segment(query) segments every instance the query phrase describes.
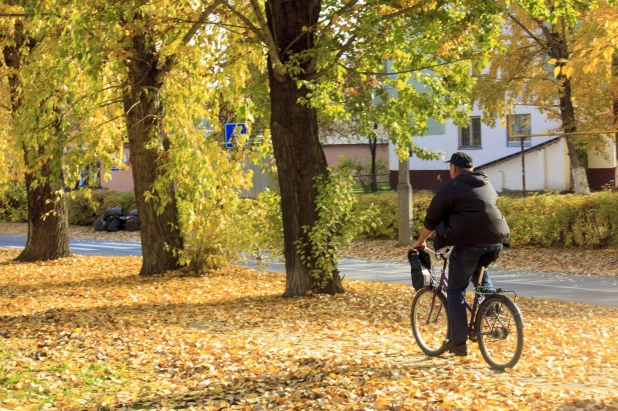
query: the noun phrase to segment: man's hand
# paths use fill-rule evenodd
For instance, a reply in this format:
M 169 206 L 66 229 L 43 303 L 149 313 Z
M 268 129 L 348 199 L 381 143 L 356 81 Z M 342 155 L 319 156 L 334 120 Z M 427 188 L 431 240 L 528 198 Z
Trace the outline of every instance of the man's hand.
M 419 235 L 418 234 L 418 239 L 410 248 L 413 250 L 425 250 L 426 247 L 427 249 L 427 243 L 425 242 L 429 236 L 433 233 L 433 230 L 429 230 L 423 226 Z
M 413 244 L 410 248 L 416 250 L 416 249 L 425 250 L 425 249 L 427 246 L 426 241 L 417 241 L 417 242 Z
M 419 249 L 423 250 L 427 247 L 426 240 L 431 234 L 434 230 L 429 230 L 425 227 L 423 226 L 420 233 L 417 241 L 411 247 L 411 249 Z

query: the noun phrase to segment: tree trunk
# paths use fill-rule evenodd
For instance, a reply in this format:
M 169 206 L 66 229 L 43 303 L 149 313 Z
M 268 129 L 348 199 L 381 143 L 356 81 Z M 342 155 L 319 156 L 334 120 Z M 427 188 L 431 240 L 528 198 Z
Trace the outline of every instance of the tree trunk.
M 274 152 L 278 171 L 281 196 L 284 234 L 284 253 L 286 269 L 286 289 L 283 297 L 303 296 L 310 290 L 332 294 L 344 292 L 338 271 L 331 273 L 332 279 L 325 287 L 318 289 L 308 267 L 302 264 L 296 248 L 296 242 L 303 239 L 303 226 L 312 227 L 317 220 L 315 178 L 327 174 L 327 162 L 321 145 L 318 138 L 317 114 L 315 109 L 298 103 L 299 98 L 306 98 L 309 91 L 304 87 L 298 88 L 295 80 L 286 73 L 282 76 L 276 70 L 270 57 L 268 67 L 269 72 L 271 107 L 271 128 Z M 281 60 L 285 65 L 290 55 L 282 52 L 289 49 L 292 55 L 311 49 L 314 42 L 314 32 L 305 28 L 315 26 L 319 15 L 320 1 L 300 1 L 270 0 L 266 5 L 268 25 L 277 44 Z M 312 74 L 312 65 L 310 61 L 302 64 L 306 76 Z
M 570 80 L 566 75 L 560 72 L 557 76 L 557 81 L 562 83 L 560 93 L 560 110 L 563 133 L 573 133 L 577 131 L 577 126 L 575 114 L 575 109 L 572 102 L 572 88 Z M 588 180 L 585 169 L 582 150 L 572 142 L 572 135 L 567 134 L 565 140 L 566 140 L 572 173 L 575 194 L 589 194 L 590 192 Z M 546 30 L 546 37 L 550 46 L 550 57 L 554 58 L 558 61 L 569 58 L 569 52 L 567 39 L 567 25 L 562 17 L 559 22 L 552 29 L 552 31 Z
M 612 91 L 612 112 L 614 116 L 614 130 L 618 129 L 618 56 L 614 53 L 612 56 L 612 85 L 611 83 Z M 614 155 L 616 156 L 616 160 L 618 160 L 618 131 L 614 135 Z M 618 186 L 618 168 L 617 166 L 614 176 L 614 188 Z
M 568 134 L 566 138 L 569 158 L 571 165 L 575 194 L 590 194 L 589 184 L 585 169 L 582 150 L 573 143 L 571 138 Z M 573 133 L 577 131 L 575 119 L 575 112 L 571 97 L 571 86 L 570 79 L 563 78 L 563 91 L 560 97 L 560 109 L 563 131 L 566 133 Z
M 68 207 L 64 196 L 57 192 L 64 190 L 64 181 L 58 177 L 62 169 L 62 156 L 54 160 L 46 159 L 41 169 L 34 173 L 27 172 L 25 177 L 27 192 L 28 226 L 28 236 L 25 248 L 15 260 L 25 262 L 52 260 L 70 256 L 69 239 Z M 24 155 L 28 169 L 33 169 L 32 162 L 45 158 L 44 148 L 40 147 L 34 158 L 30 157 L 27 150 Z
M 369 137 L 369 143 L 371 158 L 371 192 L 377 192 L 377 184 L 376 167 L 377 145 L 377 137 Z
M 179 268 L 178 257 L 174 255 L 173 250 L 183 250 L 183 242 L 178 226 L 178 214 L 173 183 L 169 183 L 162 192 L 153 192 L 153 184 L 161 174 L 160 166 L 166 159 L 169 146 L 169 136 L 161 129 L 165 112 L 160 93 L 164 75 L 158 67 L 158 59 L 154 44 L 149 44 L 146 36 L 140 35 L 132 39 L 131 57 L 126 63 L 129 70 L 129 87 L 124 88 L 123 98 L 130 149 L 136 200 L 140 222 L 143 261 L 140 275 L 152 275 Z M 158 211 L 158 200 L 152 199 L 146 200 L 145 195 L 148 191 L 157 196 L 169 199 L 163 209 Z M 157 143 L 153 149 L 145 146 L 154 139 Z

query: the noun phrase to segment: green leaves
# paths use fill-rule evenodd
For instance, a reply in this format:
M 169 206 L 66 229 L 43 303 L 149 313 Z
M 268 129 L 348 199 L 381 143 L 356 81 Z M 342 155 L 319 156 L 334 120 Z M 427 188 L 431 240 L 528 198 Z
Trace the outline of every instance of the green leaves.
M 317 178 L 315 187 L 318 193 L 315 203 L 318 216 L 316 223 L 312 227 L 304 226 L 303 230 L 305 238 L 296 242 L 297 250 L 302 262 L 311 269 L 311 274 L 319 287 L 325 286 L 337 269 L 337 261 L 344 255 L 346 246 L 359 234 L 370 229 L 374 224 L 380 224 L 377 208 L 372 205 L 361 212 L 354 212 L 354 206 L 357 201 L 352 191 L 353 181 L 351 175 L 338 174 L 330 170 L 329 177 L 324 177 Z

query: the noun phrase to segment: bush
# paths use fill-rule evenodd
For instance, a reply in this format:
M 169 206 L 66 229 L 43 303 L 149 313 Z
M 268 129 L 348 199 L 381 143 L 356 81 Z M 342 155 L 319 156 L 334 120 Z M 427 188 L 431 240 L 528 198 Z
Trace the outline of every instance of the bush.
M 357 207 L 360 211 L 368 209 L 371 204 L 375 204 L 378 208 L 379 217 L 382 223 L 365 234 L 366 238 L 387 239 L 398 239 L 398 218 L 397 214 L 398 200 L 396 192 L 377 192 L 375 193 L 358 194 L 358 202 Z M 419 232 L 425 217 L 426 211 L 433 196 L 433 193 L 429 191 L 417 191 L 413 193 L 413 228 L 415 233 Z
M 351 159 L 343 155 L 342 154 L 340 161 L 336 167 L 337 171 L 344 175 L 351 175 L 354 177 L 355 185 L 359 186 L 366 192 L 370 192 L 372 183 L 371 166 L 371 158 L 364 155 L 359 158 Z M 390 184 L 388 176 L 390 172 L 388 162 L 380 158 L 377 157 L 375 173 L 378 186 L 383 186 L 386 184 Z
M 91 201 L 86 196 L 86 190 L 81 190 L 74 192 L 75 198 L 69 197 L 69 223 L 73 225 L 92 225 L 97 218 L 104 213 L 107 209 L 115 207 L 122 207 L 125 215 L 132 209 L 136 208 L 135 196 L 133 192 L 120 193 L 114 190 L 95 190 L 91 191 Z
M 302 263 L 311 269 L 311 274 L 320 289 L 324 289 L 337 272 L 337 261 L 343 257 L 343 251 L 350 242 L 359 234 L 377 226 L 376 220 L 378 209 L 372 205 L 363 210 L 354 209 L 357 198 L 353 192 L 353 180 L 351 176 L 334 172 L 326 178 L 322 176 L 315 178 L 315 187 L 318 192 L 315 200 L 318 217 L 314 225 L 303 227 L 304 238 L 295 243 Z
M 538 194 L 525 198 L 514 198 L 504 197 L 500 199 L 498 205 L 505 216 L 510 227 L 513 244 L 526 245 L 536 245 L 546 247 L 585 247 L 600 248 L 609 246 L 618 247 L 618 214 L 614 211 L 618 209 L 618 193 L 613 193 L 608 190 L 584 196 L 571 194 L 562 195 L 555 193 Z
M 9 183 L 3 197 L 0 197 L 0 221 L 5 222 L 27 222 L 27 193 L 25 183 L 20 183 L 12 182 Z
M 136 208 L 135 196 L 133 192 L 120 193 L 114 190 L 101 189 L 103 190 L 91 190 L 91 200 L 86 199 L 86 190 L 81 190 L 71 193 L 75 198 L 67 193 L 69 210 L 69 223 L 73 225 L 92 225 L 98 216 L 102 215 L 106 209 L 117 207 L 123 207 L 124 214 L 128 214 L 130 210 Z M 3 197 L 0 197 L 0 222 L 27 222 L 27 195 L 26 188 L 24 183 L 10 183 Z
M 618 247 L 618 193 L 603 191 L 589 195 L 560 194 L 552 192 L 543 194 L 534 194 L 526 198 L 503 195 L 499 197 L 498 206 L 506 219 L 511 231 L 511 244 L 516 245 L 524 245 L 548 247 L 585 247 L 589 248 Z M 383 224 L 367 233 L 365 237 L 398 239 L 397 198 L 396 191 L 370 194 L 358 194 L 359 201 L 357 207 L 364 210 L 372 203 L 379 207 L 379 214 Z M 416 237 L 420 230 L 433 193 L 425 191 L 413 192 L 413 228 Z

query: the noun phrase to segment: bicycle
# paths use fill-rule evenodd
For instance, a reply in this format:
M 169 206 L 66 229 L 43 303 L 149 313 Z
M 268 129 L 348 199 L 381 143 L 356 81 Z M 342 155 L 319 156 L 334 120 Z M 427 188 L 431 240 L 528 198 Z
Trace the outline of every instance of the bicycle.
M 490 367 L 501 370 L 515 367 L 523 351 L 524 337 L 524 324 L 522 315 L 516 303 L 516 293 L 512 291 L 505 291 L 499 288 L 490 292 L 484 292 L 477 286 L 474 290 L 474 299 L 471 307 L 466 300 L 465 305 L 470 314 L 468 329 L 468 337 L 470 341 L 478 343 L 481 354 Z M 438 356 L 445 352 L 450 334 L 446 293 L 448 281 L 447 268 L 452 247 L 443 252 L 437 252 L 427 248 L 429 252 L 442 259 L 443 263 L 440 278 L 436 279 L 432 271 L 430 285 L 417 291 L 411 306 L 411 323 L 415 339 L 422 351 L 429 356 Z M 485 266 L 482 268 L 477 285 L 481 284 Z M 512 299 L 505 294 L 512 294 Z

